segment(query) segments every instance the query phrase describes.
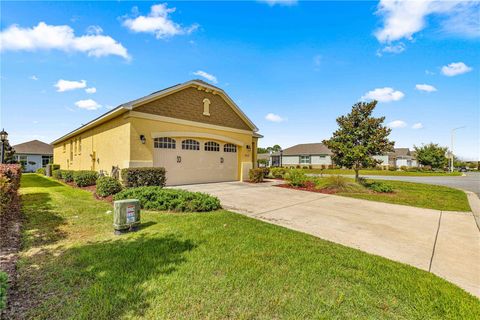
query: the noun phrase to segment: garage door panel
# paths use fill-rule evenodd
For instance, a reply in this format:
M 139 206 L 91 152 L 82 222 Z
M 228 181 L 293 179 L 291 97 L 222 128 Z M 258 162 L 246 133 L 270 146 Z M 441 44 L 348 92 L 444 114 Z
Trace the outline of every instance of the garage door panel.
M 181 142 L 185 139 L 176 138 L 176 149 L 154 148 L 154 166 L 159 167 L 164 167 L 167 172 L 167 185 L 174 185 L 211 182 L 232 181 L 237 180 L 238 164 L 238 157 L 236 152 L 224 152 L 223 147 L 224 143 L 220 143 L 220 151 L 205 151 L 204 146 L 205 140 L 195 140 L 200 142 L 200 150 L 183 150 Z M 177 156 L 181 157 L 181 161 L 177 162 Z M 223 158 L 223 163 L 220 159 Z

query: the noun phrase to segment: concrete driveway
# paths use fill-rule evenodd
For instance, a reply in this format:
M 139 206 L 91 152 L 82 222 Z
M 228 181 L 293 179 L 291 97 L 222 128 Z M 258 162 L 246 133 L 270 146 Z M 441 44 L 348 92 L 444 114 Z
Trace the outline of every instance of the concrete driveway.
M 276 187 L 271 183 L 253 184 L 237 182 L 228 182 L 185 186 L 180 188 L 208 193 L 218 197 L 226 209 L 258 219 L 313 235 L 321 238 L 414 266 L 434 273 L 454 283 L 480 298 L 480 234 L 471 213 L 449 212 L 411 207 L 294 190 Z

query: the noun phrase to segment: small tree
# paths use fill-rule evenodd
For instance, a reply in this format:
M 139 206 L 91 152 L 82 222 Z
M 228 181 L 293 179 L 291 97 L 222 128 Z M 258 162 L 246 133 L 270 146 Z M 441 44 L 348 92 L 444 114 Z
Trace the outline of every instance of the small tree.
M 392 130 L 383 125 L 385 117 L 376 118 L 372 117 L 372 113 L 378 101 L 372 101 L 367 103 L 363 102 L 356 103 L 349 114 L 340 117 L 336 120 L 339 127 L 330 139 L 322 141 L 333 153 L 332 160 L 337 165 L 346 167 L 355 171 L 355 180 L 359 182 L 359 169 L 366 168 L 374 166 L 382 162 L 371 157 L 375 155 L 381 155 L 393 150 L 394 142 L 388 140 L 388 136 Z
M 414 146 L 416 153 L 416 158 L 419 163 L 425 166 L 430 166 L 433 168 L 439 168 L 444 169 L 447 164 L 448 164 L 448 160 L 446 156 L 447 149 L 446 147 L 442 147 L 437 144 L 431 143 L 420 147 Z

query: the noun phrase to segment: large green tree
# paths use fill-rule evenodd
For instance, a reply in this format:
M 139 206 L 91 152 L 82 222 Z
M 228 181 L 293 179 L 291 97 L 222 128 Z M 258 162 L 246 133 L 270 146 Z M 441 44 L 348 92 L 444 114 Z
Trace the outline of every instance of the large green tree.
M 416 158 L 419 163 L 426 166 L 431 166 L 432 168 L 436 168 L 443 169 L 448 163 L 448 159 L 446 155 L 448 148 L 439 146 L 438 144 L 430 143 L 429 144 L 423 145 L 419 147 L 415 146 L 414 147 L 416 154 Z
M 374 155 L 382 155 L 393 150 L 394 142 L 388 139 L 391 129 L 383 125 L 385 117 L 376 118 L 371 115 L 376 106 L 377 101 L 370 102 L 360 102 L 355 104 L 349 114 L 340 117 L 336 120 L 339 127 L 333 134 L 331 138 L 322 142 L 333 152 L 332 160 L 335 164 L 341 166 L 355 170 L 355 180 L 359 182 L 359 170 L 363 168 L 373 167 L 381 162 L 373 158 Z

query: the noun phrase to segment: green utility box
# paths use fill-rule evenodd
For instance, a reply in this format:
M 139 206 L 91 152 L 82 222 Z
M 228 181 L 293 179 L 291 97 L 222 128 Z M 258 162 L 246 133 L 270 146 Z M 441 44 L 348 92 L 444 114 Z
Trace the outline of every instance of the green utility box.
M 135 199 L 126 199 L 124 200 L 114 201 L 114 224 L 115 233 L 118 234 L 124 231 L 130 230 L 131 231 L 135 230 L 140 224 L 140 204 L 139 200 Z

